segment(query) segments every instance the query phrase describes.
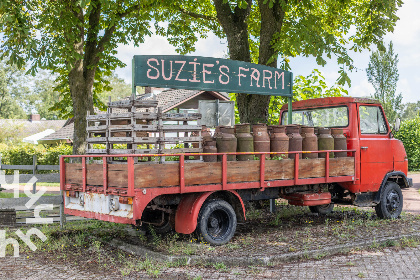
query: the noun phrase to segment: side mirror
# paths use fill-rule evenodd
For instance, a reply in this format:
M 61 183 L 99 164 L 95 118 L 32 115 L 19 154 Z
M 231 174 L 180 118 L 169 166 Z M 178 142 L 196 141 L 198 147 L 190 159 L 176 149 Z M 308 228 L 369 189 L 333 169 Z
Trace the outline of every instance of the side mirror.
M 396 118 L 394 126 L 394 131 L 397 132 L 399 131 L 400 127 L 400 122 L 401 122 L 399 118 Z

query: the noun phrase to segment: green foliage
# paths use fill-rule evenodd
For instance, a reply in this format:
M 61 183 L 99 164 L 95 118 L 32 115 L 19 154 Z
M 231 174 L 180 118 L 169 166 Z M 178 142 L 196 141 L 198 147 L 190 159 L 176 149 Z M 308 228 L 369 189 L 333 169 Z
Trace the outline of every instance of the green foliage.
M 293 101 L 297 101 L 316 98 L 327 97 L 334 97 L 346 95 L 348 94 L 348 91 L 344 89 L 341 85 L 335 84 L 329 88 L 325 82 L 325 78 L 322 74 L 318 69 L 314 69 L 307 77 L 300 75 L 294 78 L 293 93 Z M 272 96 L 270 101 L 269 110 L 269 117 L 268 124 L 279 124 L 280 111 L 282 106 L 287 103 L 287 98 L 279 96 Z
M 117 68 L 127 66 L 115 56 L 118 44 L 127 44 L 133 42 L 136 47 L 144 41 L 144 37 L 151 34 L 150 30 L 151 10 L 156 6 L 155 1 L 121 0 L 61 1 L 50 0 L 42 1 L 35 0 L 21 1 L 5 0 L 0 2 L 0 28 L 3 40 L 0 44 L 2 50 L 1 57 L 8 57 L 9 61 L 19 67 L 23 67 L 27 61 L 31 63 L 28 72 L 34 75 L 38 69 L 46 69 L 57 75 L 55 91 L 62 93 L 61 98 L 54 108 L 62 112 L 61 117 L 66 118 L 73 115 L 73 102 L 92 105 L 104 110 L 104 106 L 98 95 L 103 91 L 111 90 L 108 81 L 104 78 Z M 87 94 L 80 94 L 80 90 Z
M 225 39 L 227 30 L 222 30 L 219 24 L 223 18 L 232 17 L 236 19 L 238 26 L 242 20 L 237 13 L 251 5 L 249 15 L 244 19 L 247 25 L 248 41 L 239 44 L 247 44 L 252 62 L 266 65 L 280 57 L 281 69 L 290 70 L 290 58 L 298 56 L 314 56 L 318 65 L 324 66 L 327 62 L 326 58 L 336 57 L 336 61 L 340 66 L 338 84 L 343 85 L 347 83 L 350 87 L 350 81 L 347 72 L 354 69 L 351 53 L 369 49 L 372 44 L 377 45 L 378 49 L 384 49 L 382 38 L 387 32 L 392 32 L 398 19 L 396 12 L 403 3 L 401 0 L 365 0 L 353 1 L 349 0 L 303 1 L 296 0 L 288 1 L 218 1 L 224 4 L 217 5 L 216 1 L 178 1 L 170 1 L 169 7 L 173 10 L 160 13 L 160 19 L 169 21 L 167 29 L 158 29 L 159 34 L 166 36 L 171 44 L 177 47 L 177 51 L 184 54 L 194 50 L 191 46 L 200 37 L 206 36 L 207 30 L 211 30 L 220 38 Z M 259 55 L 269 50 L 261 49 L 261 38 L 272 32 L 271 44 L 264 44 L 264 48 L 273 48 L 274 52 L 269 61 L 259 61 Z M 262 22 L 273 16 L 268 13 L 262 12 L 262 7 L 268 3 L 270 11 L 281 24 L 274 24 L 262 25 Z M 229 10 L 225 10 L 223 5 L 227 2 Z M 230 41 L 228 47 L 233 47 Z M 216 14 L 217 6 L 220 8 Z
M 43 118 L 50 120 L 58 119 L 59 112 L 52 110 L 53 106 L 62 99 L 60 92 L 53 90 L 56 86 L 55 77 L 46 71 L 41 71 L 32 79 L 33 85 L 32 90 L 28 96 L 29 106 L 39 114 Z
M 410 171 L 420 170 L 420 117 L 417 115 L 414 119 L 408 120 L 402 122 L 399 131 L 394 133 L 394 137 L 402 141 L 408 158 L 408 167 Z
M 50 146 L 44 145 L 36 145 L 24 143 L 15 145 L 0 144 L 0 152 L 2 160 L 2 164 L 21 165 L 33 165 L 33 156 L 36 155 L 37 157 L 37 164 L 42 165 L 59 165 L 59 155 L 68 155 L 72 154 L 72 147 L 69 145 L 65 145 L 63 144 Z M 13 174 L 13 170 L 7 170 L 5 174 Z M 20 173 L 30 173 L 33 171 L 20 171 Z
M 16 66 L 7 65 L 5 61 L 1 59 L 0 64 L 0 118 L 9 119 L 26 119 L 26 114 L 22 107 L 25 102 L 25 97 L 28 91 L 26 84 L 26 79 L 23 71 L 18 69 Z
M 102 103 L 107 104 L 109 100 L 109 96 L 110 96 L 112 101 L 116 101 L 126 97 L 130 96 L 132 90 L 131 85 L 127 84 L 123 79 L 118 77 L 118 75 L 113 72 L 112 74 L 104 78 L 109 82 L 109 88 L 110 86 L 111 90 L 107 90 L 102 92 L 97 95 L 99 99 Z
M 417 101 L 417 103 L 407 103 L 403 105 L 404 108 L 401 116 L 402 120 L 409 120 L 414 118 L 419 115 L 420 107 L 420 101 Z
M 20 122 L 10 119 L 8 120 L 3 120 L 0 124 L 0 132 L 1 130 L 0 137 L 0 143 L 12 143 L 21 140 L 21 136 L 24 129 L 24 124 Z
M 372 53 L 368 67 L 366 70 L 369 82 L 373 85 L 375 92 L 373 98 L 377 99 L 381 102 L 388 120 L 392 123 L 399 114 L 402 107 L 401 100 L 402 102 L 402 94 L 396 95 L 396 88 L 399 77 L 397 65 L 398 63 L 398 55 L 394 53 L 392 41 L 389 44 L 388 50 L 381 51 L 379 50 Z

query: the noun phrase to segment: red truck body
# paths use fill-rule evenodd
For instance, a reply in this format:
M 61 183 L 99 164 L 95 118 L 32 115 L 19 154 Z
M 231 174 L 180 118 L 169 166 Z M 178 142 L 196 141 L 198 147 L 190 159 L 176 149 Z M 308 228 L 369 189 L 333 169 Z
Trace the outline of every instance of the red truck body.
M 245 201 L 281 198 L 288 199 L 291 205 L 310 206 L 313 211 L 320 213 L 335 203 L 343 203 L 364 206 L 375 206 L 379 215 L 386 218 L 398 216 L 402 207 L 402 196 L 400 188 L 409 187 L 412 181 L 407 178 L 407 157 L 401 141 L 393 138 L 390 127 L 380 104 L 373 100 L 347 97 L 335 97 L 293 102 L 293 110 L 297 117 L 310 115 L 307 110 L 323 108 L 340 108 L 338 112 L 344 112 L 343 127 L 347 140 L 347 158 L 329 158 L 329 151 L 312 151 L 326 154 L 326 159 L 299 159 L 300 152 L 288 152 L 295 155 L 294 159 L 268 160 L 260 153 L 254 153 L 260 160 L 244 162 L 229 162 L 225 153 L 221 162 L 207 163 L 198 163 L 186 162 L 185 158 L 194 154 L 148 155 L 129 154 L 117 156 L 127 158 L 127 164 L 108 164 L 107 159 L 116 155 L 106 155 L 62 156 L 60 160 L 61 188 L 64 192 L 65 212 L 67 214 L 113 222 L 131 224 L 150 224 L 161 230 L 173 228 L 180 233 L 190 234 L 196 230 L 210 243 L 218 245 L 228 242 L 235 232 L 237 220 L 245 220 Z M 179 156 L 179 163 L 155 164 L 135 163 L 134 158 L 144 157 Z M 362 133 L 376 126 L 363 123 L 365 116 L 377 118 L 380 123 L 378 133 Z M 81 158 L 81 163 L 66 162 L 71 158 Z M 89 163 L 92 158 L 101 158 L 103 163 Z M 288 108 L 282 108 L 281 114 L 283 121 Z
M 407 175 L 408 169 L 408 159 L 403 144 L 400 140 L 393 138 L 390 126 L 386 118 L 384 117 L 386 128 L 386 133 L 365 134 L 361 134 L 360 123 L 359 108 L 361 105 L 366 106 L 378 107 L 383 116 L 385 115 L 379 102 L 371 99 L 347 97 L 331 97 L 327 98 L 321 98 L 295 102 L 292 105 L 293 110 L 313 108 L 320 108 L 340 106 L 348 106 L 349 120 L 348 126 L 342 128 L 347 138 L 347 145 L 348 149 L 356 150 L 356 178 L 354 182 L 348 182 L 341 184 L 352 193 L 369 192 L 377 192 L 382 184 L 386 174 L 397 171 Z M 283 106 L 281 114 L 287 113 L 287 106 Z

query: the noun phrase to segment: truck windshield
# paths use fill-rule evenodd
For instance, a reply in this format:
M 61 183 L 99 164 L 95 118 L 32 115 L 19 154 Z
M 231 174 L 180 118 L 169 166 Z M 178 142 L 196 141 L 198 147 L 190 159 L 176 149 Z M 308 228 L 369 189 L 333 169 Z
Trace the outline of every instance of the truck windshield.
M 298 110 L 292 111 L 292 123 L 296 124 L 319 127 L 348 127 L 348 110 L 347 106 L 340 106 L 342 107 L 337 107 L 315 108 Z M 287 124 L 287 111 L 284 111 L 282 115 L 282 124 Z

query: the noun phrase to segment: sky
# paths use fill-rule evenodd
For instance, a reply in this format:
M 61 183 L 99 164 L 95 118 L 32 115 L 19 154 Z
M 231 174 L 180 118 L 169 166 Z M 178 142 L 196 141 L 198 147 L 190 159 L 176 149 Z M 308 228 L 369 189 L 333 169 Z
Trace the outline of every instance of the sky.
M 400 19 L 396 24 L 394 32 L 387 34 L 384 38 L 384 44 L 387 46 L 392 39 L 394 46 L 394 50 L 399 59 L 398 67 L 399 73 L 399 80 L 397 86 L 397 94 L 402 93 L 403 99 L 403 103 L 412 102 L 417 102 L 420 98 L 420 17 L 417 15 L 420 10 L 420 0 L 406 0 L 400 9 L 398 10 L 397 15 Z M 175 48 L 169 44 L 165 38 L 161 36 L 154 35 L 145 39 L 145 42 L 138 47 L 134 47 L 134 45 L 119 45 L 117 49 L 117 57 L 128 66 L 117 69 L 116 73 L 127 82 L 131 84 L 131 60 L 134 55 L 177 55 Z M 371 96 L 374 92 L 372 85 L 368 82 L 366 71 L 369 61 L 370 51 L 366 49 L 363 53 L 351 53 L 356 70 L 349 73 L 351 80 L 351 87 L 346 87 L 350 96 Z M 334 58 L 331 60 L 327 60 L 327 65 L 323 67 L 316 64 L 315 59 L 310 57 L 298 57 L 289 59 L 294 77 L 301 75 L 308 76 L 313 69 L 319 69 L 325 78 L 329 86 L 333 85 L 339 76 L 338 72 L 339 66 Z M 227 42 L 218 38 L 209 32 L 207 39 L 199 39 L 196 45 L 196 51 L 188 55 L 214 57 L 222 58 L 227 56 Z

